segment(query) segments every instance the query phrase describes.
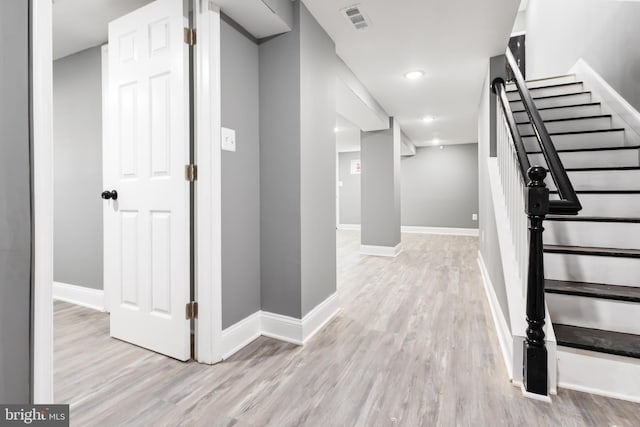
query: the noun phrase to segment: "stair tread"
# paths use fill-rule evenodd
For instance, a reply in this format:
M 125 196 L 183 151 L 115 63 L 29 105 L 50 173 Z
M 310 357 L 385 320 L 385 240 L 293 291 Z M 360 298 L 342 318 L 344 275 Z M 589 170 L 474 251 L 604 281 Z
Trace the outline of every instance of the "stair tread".
M 547 133 L 551 136 L 564 135 L 581 134 L 598 133 L 613 132 L 617 132 L 624 131 L 624 128 L 612 128 L 610 129 L 602 129 L 586 130 L 576 131 L 554 132 Z M 535 134 L 531 134 L 529 135 L 521 135 L 522 138 L 535 137 Z
M 571 96 L 587 94 L 591 94 L 591 92 L 589 91 L 578 91 L 580 92 L 575 92 L 564 94 L 551 95 L 538 97 L 533 97 L 534 102 L 536 100 L 554 98 L 564 97 Z M 512 103 L 517 102 L 523 102 L 520 98 L 515 100 L 511 100 L 508 102 Z
M 634 146 L 629 146 L 607 147 L 596 147 L 586 148 L 564 149 L 560 149 L 556 151 L 559 153 L 577 152 L 598 151 L 621 150 L 631 150 L 640 149 L 640 145 L 636 145 Z M 527 154 L 541 154 L 543 151 L 527 151 Z
M 613 116 L 610 114 L 602 114 L 598 115 L 584 116 L 578 117 L 574 117 L 554 119 L 549 119 L 543 120 L 544 123 L 561 122 L 566 121 L 581 120 L 585 120 L 603 118 L 610 118 Z M 528 121 L 524 121 L 526 122 L 519 122 L 515 123 L 518 125 L 522 125 L 529 124 L 532 122 Z
M 625 249 L 615 248 L 593 247 L 572 246 L 562 245 L 552 245 L 544 244 L 544 253 L 557 253 L 581 255 L 602 256 L 620 257 L 629 258 L 640 258 L 640 250 L 636 249 Z
M 640 190 L 622 190 L 608 189 L 606 190 L 576 190 L 575 192 L 578 194 L 640 194 Z M 551 190 L 549 194 L 558 194 L 558 190 Z
M 539 78 L 535 79 L 525 80 L 525 83 L 529 83 L 547 80 L 551 80 L 560 78 L 571 77 L 576 77 L 576 73 L 567 73 L 569 74 L 564 74 L 548 77 Z M 510 82 L 506 83 L 508 84 L 513 85 L 516 83 Z
M 640 358 L 640 335 L 595 329 L 559 324 L 553 324 L 554 330 L 556 336 L 557 344 L 563 346 L 587 350 L 635 358 Z
M 600 222 L 607 223 L 605 222 L 616 223 L 640 223 L 640 218 L 607 217 L 589 216 L 583 216 L 579 215 L 575 216 L 557 215 L 549 215 L 544 219 L 552 221 L 579 222 Z
M 549 293 L 580 296 L 632 302 L 640 302 L 640 287 L 613 285 L 594 283 L 567 281 L 545 279 L 545 292 Z
M 568 172 L 578 172 L 601 171 L 623 171 L 640 170 L 640 166 L 604 166 L 600 167 L 591 167 L 569 168 L 564 169 Z
M 576 104 L 561 106 L 557 106 L 538 108 L 537 107 L 538 111 L 557 109 L 571 108 L 578 107 L 582 107 L 600 105 L 602 104 L 599 102 L 591 102 L 589 103 L 584 103 Z M 523 109 L 521 110 L 512 110 L 512 113 L 522 113 L 527 111 Z
M 570 82 L 553 84 L 545 86 L 540 86 L 533 88 L 528 88 L 529 91 L 544 89 L 558 87 L 568 86 L 582 84 L 584 83 L 580 81 L 575 81 L 577 82 Z M 513 93 L 518 92 L 517 88 L 515 89 L 507 90 L 507 93 Z

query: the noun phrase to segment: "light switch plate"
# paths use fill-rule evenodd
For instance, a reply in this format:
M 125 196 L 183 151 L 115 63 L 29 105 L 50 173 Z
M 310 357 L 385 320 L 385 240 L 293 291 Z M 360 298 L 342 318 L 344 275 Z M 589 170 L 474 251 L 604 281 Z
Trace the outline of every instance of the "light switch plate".
M 473 221 L 477 221 L 478 219 L 478 214 L 474 213 L 473 215 L 472 213 L 472 219 Z
M 221 149 L 225 151 L 229 151 L 236 152 L 236 135 L 235 130 L 227 128 L 221 127 Z

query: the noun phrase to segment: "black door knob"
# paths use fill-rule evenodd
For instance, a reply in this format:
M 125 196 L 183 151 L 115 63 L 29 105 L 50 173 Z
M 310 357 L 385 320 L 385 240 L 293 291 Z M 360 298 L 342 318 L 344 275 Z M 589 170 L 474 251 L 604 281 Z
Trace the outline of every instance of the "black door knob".
M 118 196 L 118 194 L 116 190 L 109 191 L 107 190 L 105 191 L 103 191 L 101 195 L 101 198 L 105 200 L 114 199 L 112 200 L 117 200 Z

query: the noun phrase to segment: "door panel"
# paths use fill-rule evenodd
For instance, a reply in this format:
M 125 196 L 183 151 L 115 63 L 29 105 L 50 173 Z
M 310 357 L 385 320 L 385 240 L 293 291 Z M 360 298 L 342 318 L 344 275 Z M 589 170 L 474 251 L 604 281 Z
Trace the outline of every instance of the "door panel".
M 108 97 L 109 137 L 104 148 L 104 189 L 117 190 L 119 198 L 105 202 L 104 225 L 105 251 L 105 284 L 111 291 L 111 336 L 182 360 L 190 359 L 190 321 L 185 318 L 185 306 L 190 299 L 189 241 L 189 184 L 184 177 L 184 165 L 189 163 L 188 51 L 183 39 L 184 22 L 182 0 L 158 0 L 110 23 L 109 28 L 109 93 Z

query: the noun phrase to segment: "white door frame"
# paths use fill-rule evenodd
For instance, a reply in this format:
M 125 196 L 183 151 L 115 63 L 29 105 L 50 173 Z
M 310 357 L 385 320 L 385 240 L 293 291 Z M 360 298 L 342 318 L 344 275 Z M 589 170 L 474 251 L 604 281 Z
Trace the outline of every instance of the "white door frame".
M 221 123 L 220 88 L 220 11 L 210 0 L 193 0 L 195 23 L 198 33 L 196 48 L 195 88 L 196 98 L 196 148 L 199 177 L 196 186 L 196 299 L 199 305 L 198 319 L 196 323 L 196 358 L 199 362 L 211 364 L 221 361 L 222 314 L 221 309 L 221 171 L 220 132 Z M 53 312 L 52 296 L 53 276 L 53 200 L 52 75 L 52 0 L 31 0 L 32 76 L 32 134 L 33 168 L 33 241 L 34 246 L 32 323 L 33 339 L 33 371 L 32 398 L 35 403 L 53 403 Z

